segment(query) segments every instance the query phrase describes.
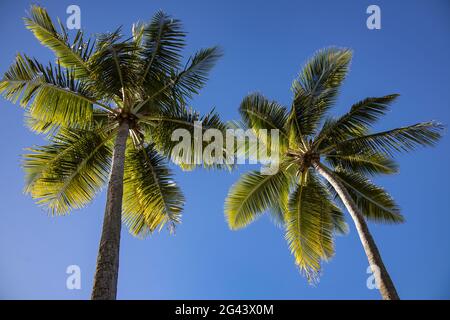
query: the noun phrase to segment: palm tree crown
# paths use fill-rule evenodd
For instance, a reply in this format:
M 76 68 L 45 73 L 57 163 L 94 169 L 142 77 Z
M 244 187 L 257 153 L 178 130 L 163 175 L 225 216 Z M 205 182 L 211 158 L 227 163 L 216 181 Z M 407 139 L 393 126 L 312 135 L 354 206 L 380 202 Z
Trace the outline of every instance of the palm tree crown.
M 217 47 L 202 49 L 191 57 L 185 67 L 182 66 L 180 50 L 185 46 L 185 36 L 180 21 L 172 18 L 160 11 L 156 13 L 150 23 L 133 25 L 132 38 L 124 39 L 119 29 L 111 33 L 97 35 L 95 41 L 85 39 L 82 30 L 70 41 L 68 32 L 61 23 L 59 33 L 45 9 L 37 6 L 32 6 L 30 16 L 24 19 L 26 26 L 43 45 L 51 49 L 56 56 L 56 63 L 45 66 L 27 55 L 18 54 L 15 61 L 0 82 L 0 92 L 10 101 L 19 101 L 25 109 L 26 123 L 34 132 L 46 134 L 50 144 L 29 149 L 30 153 L 24 156 L 24 166 L 26 174 L 26 190 L 39 204 L 47 207 L 51 214 L 67 214 L 71 209 L 84 207 L 108 181 L 115 138 L 120 124 L 125 120 L 129 125 L 129 133 L 131 137 L 127 147 L 124 174 L 123 218 L 133 234 L 144 235 L 169 223 L 173 225 L 179 222 L 184 200 L 182 193 L 173 180 L 171 172 L 165 163 L 173 145 L 170 139 L 173 127 L 181 127 L 191 130 L 195 120 L 202 121 L 205 129 L 211 126 L 220 128 L 221 124 L 216 114 L 209 114 L 201 118 L 198 113 L 186 107 L 186 101 L 198 92 L 206 82 L 208 73 L 221 54 Z
M 395 152 L 412 150 L 419 146 L 432 145 L 439 139 L 442 126 L 434 122 L 426 122 L 382 132 L 371 133 L 371 125 L 384 115 L 398 95 L 394 94 L 381 97 L 371 97 L 355 103 L 345 115 L 335 118 L 326 115 L 336 101 L 339 89 L 348 71 L 352 53 L 349 49 L 329 48 L 318 52 L 309 60 L 292 85 L 294 96 L 290 110 L 260 94 L 252 94 L 244 98 L 239 109 L 245 128 L 251 128 L 257 134 L 260 129 L 278 129 L 280 133 L 280 169 L 275 175 L 263 175 L 256 171 L 244 174 L 230 190 L 225 205 L 225 212 L 230 229 L 238 229 L 246 226 L 266 211 L 284 226 L 286 239 L 297 265 L 310 281 L 317 281 L 322 261 L 330 259 L 334 253 L 334 234 L 347 233 L 347 228 L 341 208 L 341 197 L 333 186 L 321 173 L 327 172 L 345 187 L 353 202 L 367 220 L 390 223 L 400 223 L 404 220 L 395 202 L 385 190 L 370 181 L 370 177 L 380 174 L 394 174 L 397 170 L 397 165 L 392 157 Z

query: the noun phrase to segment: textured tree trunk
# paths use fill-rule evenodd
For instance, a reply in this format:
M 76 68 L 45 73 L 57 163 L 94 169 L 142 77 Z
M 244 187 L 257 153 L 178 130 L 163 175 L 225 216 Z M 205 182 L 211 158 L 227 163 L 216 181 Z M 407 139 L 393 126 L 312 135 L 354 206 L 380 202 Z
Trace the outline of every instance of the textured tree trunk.
M 350 214 L 354 222 L 361 241 L 371 267 L 374 273 L 375 279 L 380 291 L 381 295 L 384 300 L 400 300 L 399 296 L 382 260 L 381 256 L 372 236 L 369 231 L 368 227 L 364 218 L 345 187 L 340 180 L 336 179 L 332 173 L 330 172 L 318 162 L 314 162 L 314 166 L 318 173 L 328 181 L 334 188 Z M 375 266 L 375 270 L 372 268 Z
M 113 152 L 112 167 L 107 193 L 107 199 L 104 217 L 102 233 L 100 242 L 93 288 L 92 292 L 91 299 L 96 300 L 116 300 L 119 263 L 119 251 L 120 243 L 121 221 L 123 186 L 123 182 L 126 142 L 128 137 L 129 125 L 125 120 L 119 127 Z

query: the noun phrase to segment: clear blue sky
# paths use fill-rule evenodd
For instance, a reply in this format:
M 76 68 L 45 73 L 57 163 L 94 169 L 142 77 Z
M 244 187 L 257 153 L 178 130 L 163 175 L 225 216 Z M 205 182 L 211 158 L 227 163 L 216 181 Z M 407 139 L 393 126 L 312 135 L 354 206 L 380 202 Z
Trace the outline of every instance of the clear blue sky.
M 446 1 L 291 1 L 187 1 L 183 0 L 137 1 L 65 1 L 40 1 L 55 19 L 58 15 L 65 21 L 67 5 L 75 3 L 81 7 L 83 28 L 89 33 L 111 31 L 121 24 L 127 31 L 136 20 L 147 20 L 160 8 L 182 20 L 188 33 L 188 54 L 196 48 L 218 44 L 224 48 L 225 55 L 214 70 L 209 83 L 192 105 L 204 113 L 214 105 L 224 120 L 238 119 L 237 109 L 242 97 L 257 90 L 287 105 L 291 102 L 290 85 L 303 63 L 319 48 L 333 45 L 351 47 L 354 51 L 354 59 L 335 111 L 340 113 L 360 98 L 396 92 L 402 94 L 393 110 L 377 128 L 382 129 L 431 119 L 450 124 L 450 18 L 450 3 Z M 183 221 L 174 237 L 163 231 L 144 240 L 133 239 L 124 228 L 122 236 L 118 299 L 229 299 L 233 298 L 298 299 L 379 299 L 379 293 L 366 287 L 368 263 L 353 226 L 348 236 L 338 238 L 335 258 L 324 266 L 321 281 L 316 287 L 310 286 L 297 270 L 281 230 L 264 217 L 242 231 L 229 231 L 223 216 L 223 202 L 229 188 L 241 173 L 250 168 L 244 167 L 233 173 L 198 170 L 190 173 L 175 172 L 187 199 Z M 25 147 L 43 143 L 42 139 L 27 131 L 23 124 L 23 111 L 18 107 L 1 99 L 0 216 L 0 298 L 89 299 L 106 196 L 102 194 L 87 208 L 73 212 L 70 216 L 51 218 L 22 193 L 24 182 L 19 157 Z M 402 298 L 450 298 L 450 202 L 449 187 L 450 157 L 448 134 L 435 149 L 424 149 L 398 158 L 402 169 L 398 175 L 377 180 L 390 191 L 402 208 L 408 222 L 397 226 L 369 224 L 387 266 Z M 16 0 L 0 2 L 0 30 L 2 42 L 0 53 L 0 73 L 4 73 L 17 52 L 25 52 L 45 62 L 54 58 L 49 50 L 40 46 L 21 20 L 29 6 L 29 1 Z M 382 30 L 369 31 L 366 27 L 366 7 L 378 3 L 382 12 Z M 66 290 L 66 266 L 78 264 L 82 272 L 82 290 Z

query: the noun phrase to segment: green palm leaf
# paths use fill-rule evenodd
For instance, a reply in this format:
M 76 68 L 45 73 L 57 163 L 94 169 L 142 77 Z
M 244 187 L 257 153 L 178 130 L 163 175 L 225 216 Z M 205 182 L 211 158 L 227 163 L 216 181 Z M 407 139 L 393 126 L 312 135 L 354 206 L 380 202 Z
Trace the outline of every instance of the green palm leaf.
M 332 257 L 334 253 L 334 244 L 333 235 L 336 230 L 345 232 L 345 227 L 341 218 L 340 210 L 331 202 L 328 192 L 321 184 L 313 174 L 309 174 L 308 182 L 297 185 L 295 190 L 291 195 L 289 202 L 289 209 L 286 219 L 286 236 L 291 252 L 294 256 L 297 265 L 310 282 L 316 281 L 320 273 L 321 261 L 326 260 Z M 339 227 L 335 229 L 335 223 L 339 221 Z
M 140 73 L 141 63 L 136 55 L 137 48 L 133 42 L 116 42 L 120 40 L 120 29 L 114 33 L 109 35 L 103 35 L 104 39 L 99 42 L 104 42 L 97 51 L 93 54 L 89 60 L 89 64 L 91 71 L 90 79 L 93 80 L 89 83 L 91 88 L 105 99 L 114 99 L 114 97 L 119 97 L 121 104 L 124 100 L 124 93 L 128 100 L 137 95 L 142 94 L 142 89 L 137 84 L 139 71 Z
M 108 179 L 110 169 L 112 152 L 110 142 L 112 134 L 99 131 L 93 131 L 70 129 L 62 129 L 57 135 L 52 137 L 49 145 L 27 149 L 32 152 L 24 156 L 24 162 L 23 166 L 26 174 L 27 187 L 26 192 L 36 199 L 38 204 L 46 207 L 52 215 L 66 214 L 72 209 L 82 208 L 92 200 Z
M 331 210 L 331 218 L 333 225 L 334 229 L 334 233 L 337 235 L 347 235 L 349 231 L 349 227 L 345 219 L 344 214 L 340 208 L 338 207 L 333 203 L 333 206 Z
M 327 48 L 316 53 L 306 64 L 300 73 L 297 80 L 294 80 L 292 87 L 294 94 L 294 99 L 290 119 L 291 125 L 295 126 L 298 133 L 305 136 L 314 133 L 318 124 L 327 110 L 329 109 L 336 100 L 339 88 L 346 76 L 352 55 L 351 51 L 347 49 Z
M 93 105 L 96 101 L 84 84 L 75 80 L 73 72 L 66 70 L 62 70 L 58 65 L 54 67 L 50 64 L 47 68 L 35 60 L 19 54 L 0 82 L 0 93 L 7 99 L 13 102 L 17 102 L 20 98 L 20 104 L 24 107 L 28 107 L 28 112 L 36 119 L 55 124 L 69 126 L 76 123 L 92 121 Z
M 268 209 L 276 209 L 271 211 L 274 215 L 276 221 L 280 221 L 280 212 L 287 212 L 287 202 L 290 186 L 290 180 L 283 170 L 279 170 L 275 175 L 263 175 L 256 171 L 249 172 L 241 176 L 239 180 L 231 187 L 225 202 L 225 214 L 230 228 L 234 230 L 245 227 L 252 222 Z
M 60 64 L 64 67 L 73 69 L 75 78 L 83 78 L 88 76 L 89 70 L 85 58 L 86 60 L 91 49 L 88 43 L 84 43 L 81 30 L 77 35 L 72 45 L 68 43 L 67 32 L 62 28 L 63 34 L 58 33 L 50 17 L 45 9 L 34 4 L 31 8 L 30 17 L 24 19 L 26 27 L 31 30 L 37 39 L 45 46 L 51 49 L 57 57 Z
M 286 128 L 286 124 L 288 115 L 286 108 L 274 101 L 270 101 L 261 95 L 259 94 L 251 94 L 243 99 L 240 106 L 239 111 L 246 127 L 252 129 L 257 137 L 261 137 L 260 132 L 261 129 L 272 130 L 279 130 L 279 144 L 280 150 L 283 150 L 288 144 L 289 137 Z M 267 133 L 269 139 L 271 136 L 269 130 Z
M 396 152 L 406 152 L 414 150 L 420 146 L 432 146 L 441 138 L 442 134 L 443 125 L 435 122 L 425 122 L 409 126 L 363 136 L 350 139 L 336 144 L 323 151 L 325 153 L 332 150 L 346 154 L 361 152 L 369 152 L 369 151 L 382 153 L 388 156 L 392 156 Z
M 370 97 L 358 102 L 351 107 L 350 111 L 334 121 L 330 119 L 326 121 L 321 131 L 316 137 L 314 147 L 321 150 L 321 147 L 325 147 L 337 142 L 346 140 L 352 137 L 361 136 L 368 133 L 369 129 L 369 126 L 376 122 L 381 116 L 385 115 L 388 110 L 391 103 L 394 102 L 399 95 L 397 94 L 394 94 L 381 97 Z
M 153 17 L 151 22 L 147 25 L 143 27 L 142 42 L 142 59 L 146 62 L 142 71 L 142 78 L 146 81 L 150 80 L 162 73 L 170 74 L 179 68 L 181 58 L 180 51 L 185 45 L 185 32 L 183 32 L 181 22 L 177 19 L 173 19 L 162 11 L 158 11 Z
M 72 123 L 68 126 L 62 125 L 48 121 L 43 120 L 36 118 L 28 112 L 25 113 L 25 125 L 33 132 L 40 134 L 44 134 L 50 136 L 56 135 L 59 129 L 63 128 L 70 129 L 93 130 L 97 128 L 101 128 L 106 131 L 109 129 L 115 128 L 118 125 L 112 120 L 112 116 L 110 112 L 106 112 L 98 109 L 94 109 L 91 121 Z
M 156 149 L 163 154 L 171 158 L 173 162 L 179 165 L 186 170 L 192 169 L 202 162 L 202 154 L 198 154 L 193 152 L 183 154 L 174 152 L 174 148 L 179 144 L 179 141 L 172 141 L 172 135 L 175 130 L 184 130 L 191 136 L 191 150 L 202 150 L 210 143 L 203 140 L 203 133 L 209 129 L 215 129 L 220 131 L 225 137 L 226 127 L 221 121 L 217 113 L 212 111 L 207 114 L 202 116 L 197 112 L 190 108 L 177 106 L 173 106 L 168 108 L 160 109 L 153 114 L 142 118 L 141 121 L 146 124 L 145 129 L 149 138 L 154 144 Z M 209 165 L 203 162 L 204 167 L 230 167 L 224 162 L 229 156 L 226 152 L 224 144 L 223 156 L 224 164 L 216 163 Z M 195 131 L 201 132 L 200 141 L 196 137 Z M 196 148 L 197 142 L 203 148 Z
M 334 154 L 326 155 L 326 159 L 336 171 L 342 169 L 346 171 L 358 173 L 362 175 L 392 174 L 398 172 L 398 165 L 393 159 L 379 153 L 367 153 L 361 152 L 359 153 L 347 155 L 338 153 Z
M 400 223 L 404 222 L 404 218 L 401 214 L 399 208 L 392 197 L 382 188 L 377 186 L 364 177 L 358 174 L 345 171 L 335 171 L 335 175 L 339 178 L 346 188 L 352 198 L 361 211 L 362 214 L 368 219 L 376 222 L 391 223 Z M 331 193 L 332 191 L 337 198 L 337 195 L 330 186 Z
M 145 87 L 146 91 L 146 95 L 134 109 L 137 111 L 142 110 L 146 111 L 154 107 L 156 100 L 160 105 L 169 104 L 175 99 L 178 100 L 180 104 L 184 104 L 186 99 L 198 93 L 201 88 L 203 88 L 208 78 L 208 74 L 217 61 L 222 55 L 221 50 L 217 47 L 202 49 L 192 56 L 189 60 L 186 67 L 180 72 L 171 71 L 168 75 L 164 73 L 155 74 L 151 81 L 146 82 Z
M 165 224 L 169 223 L 171 228 L 180 222 L 182 209 L 184 204 L 184 197 L 179 188 L 173 180 L 171 172 L 167 166 L 166 160 L 158 154 L 152 145 L 149 145 L 141 149 L 128 148 L 125 164 L 124 179 L 123 214 L 123 221 L 129 227 L 131 234 L 142 236 L 152 232 L 157 229 L 161 229 Z
M 222 55 L 221 49 L 217 46 L 215 47 L 205 48 L 198 51 L 190 58 L 186 68 L 176 75 L 174 82 L 174 86 L 179 93 L 181 97 L 185 96 L 190 97 L 195 94 L 198 94 L 199 90 L 203 88 L 207 81 L 209 73 L 215 64 Z

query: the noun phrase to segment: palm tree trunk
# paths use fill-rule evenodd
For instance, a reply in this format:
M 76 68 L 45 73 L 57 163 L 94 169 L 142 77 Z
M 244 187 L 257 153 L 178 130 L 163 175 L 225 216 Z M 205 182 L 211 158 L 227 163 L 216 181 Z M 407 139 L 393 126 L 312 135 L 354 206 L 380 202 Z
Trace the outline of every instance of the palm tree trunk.
M 332 173 L 327 170 L 320 162 L 314 162 L 314 167 L 320 175 L 326 179 L 334 188 L 350 214 L 354 222 L 361 241 L 371 267 L 376 266 L 377 268 L 374 272 L 376 283 L 378 284 L 381 295 L 384 300 L 400 300 L 399 296 L 382 260 L 381 256 L 373 238 L 369 231 L 368 227 L 364 218 L 345 187 L 340 180 L 336 179 Z
M 113 153 L 112 168 L 108 186 L 106 207 L 104 217 L 102 233 L 100 242 L 93 288 L 91 299 L 96 300 L 116 300 L 119 263 L 119 251 L 120 243 L 121 221 L 123 186 L 124 165 L 125 159 L 126 142 L 128 137 L 129 124 L 123 120 L 118 130 Z

